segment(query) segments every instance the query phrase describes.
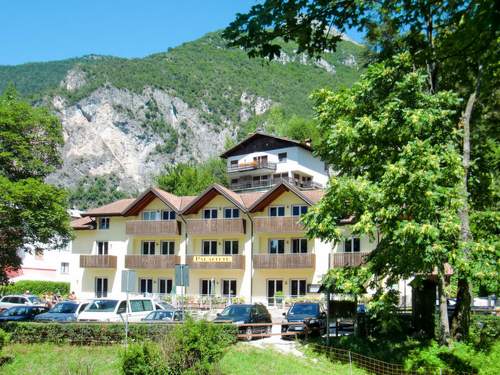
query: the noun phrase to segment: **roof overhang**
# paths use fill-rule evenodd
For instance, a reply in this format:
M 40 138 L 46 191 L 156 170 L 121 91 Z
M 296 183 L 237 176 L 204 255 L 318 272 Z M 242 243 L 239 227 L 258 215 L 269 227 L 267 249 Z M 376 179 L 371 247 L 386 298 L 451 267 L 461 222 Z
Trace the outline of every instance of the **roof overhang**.
M 160 194 L 156 188 L 150 188 L 144 192 L 134 201 L 127 207 L 125 208 L 121 214 L 123 216 L 135 216 L 139 214 L 144 208 L 156 198 L 160 199 L 167 206 L 178 213 L 179 211 L 174 205 L 174 204 Z
M 238 201 L 228 194 L 223 187 L 217 184 L 214 184 L 208 188 L 195 199 L 183 210 L 182 214 L 196 214 L 207 204 L 214 198 L 218 195 L 221 195 L 243 211 L 246 211 L 246 209 L 241 202 Z
M 283 181 L 272 189 L 267 192 L 255 202 L 248 210 L 252 213 L 262 211 L 281 195 L 286 192 L 292 192 L 309 205 L 313 205 L 313 202 L 300 191 L 299 189 L 285 181 Z

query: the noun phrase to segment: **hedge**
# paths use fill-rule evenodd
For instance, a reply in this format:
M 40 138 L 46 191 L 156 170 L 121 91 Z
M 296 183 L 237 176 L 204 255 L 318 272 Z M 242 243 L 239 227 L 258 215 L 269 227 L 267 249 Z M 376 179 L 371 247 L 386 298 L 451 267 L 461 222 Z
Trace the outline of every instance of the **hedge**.
M 120 323 L 88 323 L 84 322 L 68 323 L 17 322 L 0 323 L 0 328 L 10 334 L 11 342 L 20 343 L 48 343 L 65 344 L 88 345 L 109 345 L 123 342 L 125 337 L 124 328 L 124 324 Z M 133 342 L 141 342 L 147 340 L 158 341 L 168 334 L 177 323 L 172 324 L 164 323 L 131 323 L 129 326 L 128 341 Z M 235 327 L 229 324 L 217 324 L 222 330 L 226 330 L 232 334 L 236 335 Z
M 51 292 L 55 294 L 68 295 L 70 291 L 70 284 L 66 282 L 43 281 L 37 280 L 22 280 L 17 282 L 0 287 L 0 292 L 2 295 L 15 294 L 22 294 L 28 290 L 31 294 L 38 295 L 42 295 L 45 293 Z

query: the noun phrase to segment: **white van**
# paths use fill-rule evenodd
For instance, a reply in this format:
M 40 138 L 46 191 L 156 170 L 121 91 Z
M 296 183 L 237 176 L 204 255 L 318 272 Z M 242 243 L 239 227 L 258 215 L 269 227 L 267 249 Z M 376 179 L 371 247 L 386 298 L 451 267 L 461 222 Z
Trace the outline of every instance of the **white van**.
M 128 308 L 127 307 L 127 299 L 115 299 L 104 298 L 100 299 L 95 299 L 90 302 L 82 313 L 78 316 L 77 320 L 84 322 L 123 322 L 128 318 L 128 322 L 138 322 L 152 311 L 157 309 L 153 300 L 145 298 L 130 298 Z

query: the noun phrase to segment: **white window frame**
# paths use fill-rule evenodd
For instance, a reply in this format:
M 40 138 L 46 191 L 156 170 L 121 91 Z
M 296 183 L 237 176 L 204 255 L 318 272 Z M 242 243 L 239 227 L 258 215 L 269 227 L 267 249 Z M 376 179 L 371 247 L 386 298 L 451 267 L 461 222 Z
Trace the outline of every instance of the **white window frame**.
M 176 220 L 177 216 L 177 214 L 175 210 L 162 210 L 160 219 L 163 221 L 172 221 Z M 165 213 L 168 213 L 168 218 L 166 218 L 164 217 Z
M 284 217 L 286 214 L 285 206 L 284 205 L 280 205 L 278 206 L 270 206 L 268 209 L 268 213 L 269 217 Z M 273 216 L 271 213 L 272 208 L 273 209 L 276 209 L 276 215 Z M 283 215 L 279 215 L 279 211 L 282 207 L 283 211 Z
M 141 255 L 146 256 L 152 255 L 156 255 L 156 241 L 152 240 L 142 240 L 141 243 Z M 144 246 L 147 242 L 148 244 L 148 251 L 149 252 L 145 253 L 144 249 L 145 250 Z M 153 245 L 153 254 L 151 251 L 151 242 Z
M 149 277 L 142 277 L 138 279 L 139 286 L 138 284 L 140 294 L 152 294 L 153 292 L 154 283 L 153 278 Z M 151 286 L 151 292 L 147 291 L 148 290 L 144 291 L 141 290 L 142 286 L 142 281 L 143 281 L 147 282 L 145 284 L 147 290 L 148 288 L 148 282 L 150 282 Z
M 171 294 L 174 290 L 174 283 L 172 278 L 159 277 L 157 283 L 158 281 L 157 289 L 159 294 Z M 165 283 L 165 291 L 166 292 L 162 293 L 160 288 L 161 286 L 161 282 L 164 281 Z M 170 292 L 168 291 L 168 287 L 169 281 L 171 285 L 170 288 Z
M 202 244 L 201 253 L 202 255 L 217 255 L 218 247 L 218 241 L 216 240 L 202 240 Z M 210 246 L 209 253 L 207 254 L 205 252 L 205 243 L 208 243 L 206 242 L 210 243 L 209 248 Z M 213 243 L 215 243 L 215 253 L 211 252 L 213 251 Z
M 203 219 L 209 220 L 212 219 L 217 219 L 218 217 L 218 209 L 216 208 L 205 208 L 203 211 Z M 207 218 L 205 213 L 208 211 L 210 211 L 210 217 Z M 213 217 L 213 213 L 215 212 L 216 217 Z
M 342 252 L 347 253 L 358 253 L 362 252 L 361 239 L 360 237 L 356 236 L 349 236 L 351 237 L 347 237 L 343 242 Z M 358 251 L 354 251 L 355 246 L 354 245 L 355 240 L 359 241 L 359 249 Z M 346 251 L 346 244 L 349 240 L 350 242 L 350 251 Z
M 216 284 L 215 280 L 211 279 L 200 279 L 199 283 L 199 292 L 200 296 L 215 296 L 215 288 L 216 290 L 215 284 Z M 204 294 L 203 291 L 203 284 L 204 282 L 208 282 L 208 286 L 209 292 L 208 294 Z
M 291 212 L 292 216 L 297 217 L 299 217 L 307 213 L 308 207 L 307 205 L 292 205 L 291 208 Z M 298 208 L 297 207 L 299 208 L 299 215 L 295 215 L 294 212 L 294 208 Z M 302 213 L 302 210 L 305 206 L 305 213 Z
M 94 291 L 96 298 L 107 298 L 107 297 L 109 290 L 109 280 L 107 277 L 103 277 L 97 276 L 94 280 Z M 97 288 L 98 280 L 101 280 L 101 289 L 99 292 Z M 106 285 L 105 292 L 103 295 L 104 290 L 103 285 L 104 287 L 104 280 L 106 280 Z M 102 293 L 99 296 L 98 292 Z
M 171 240 L 161 240 L 160 243 L 160 255 L 171 255 L 175 255 L 175 250 L 176 246 L 175 245 L 175 241 Z M 166 254 L 163 251 L 163 247 L 165 243 L 168 243 L 168 253 Z
M 306 295 L 307 293 L 307 279 L 290 279 L 289 282 L 289 293 L 290 297 L 301 297 Z M 299 293 L 299 294 L 294 295 L 293 293 L 292 295 L 292 284 L 293 282 L 297 282 L 297 290 Z M 304 282 L 304 294 L 300 294 L 300 286 L 299 282 Z
M 96 254 L 99 255 L 109 255 L 109 250 L 111 246 L 110 245 L 109 241 L 96 241 Z M 99 244 L 102 243 L 102 246 L 101 253 L 99 253 Z
M 142 212 L 142 219 L 145 221 L 159 221 L 161 217 L 161 213 L 160 210 L 146 210 Z
M 109 230 L 110 224 L 110 218 L 108 217 L 99 217 L 98 220 L 98 229 L 101 230 Z M 104 226 L 103 224 L 104 222 Z
M 69 262 L 61 262 L 60 267 L 60 273 L 63 274 L 69 274 Z
M 236 297 L 237 295 L 237 279 L 222 279 L 221 282 L 221 296 L 224 297 L 229 298 Z M 234 282 L 235 286 L 235 292 L 234 294 L 228 293 L 230 294 L 225 294 L 224 291 L 224 284 L 225 282 L 229 282 L 230 283 Z M 229 285 L 229 290 L 231 289 L 231 285 Z
M 268 254 L 284 254 L 285 252 L 285 247 L 286 243 L 285 239 L 281 238 L 271 238 L 269 239 L 268 240 Z M 278 243 L 277 252 L 273 253 L 271 251 L 271 243 L 272 241 L 283 241 L 283 252 L 279 252 L 279 242 Z
M 224 208 L 223 209 L 223 218 L 226 219 L 236 219 L 240 218 L 240 211 L 238 208 L 230 207 L 226 207 Z M 228 216 L 226 216 L 226 211 L 227 209 L 230 213 L 230 215 Z M 237 216 L 233 216 L 235 215 L 236 212 L 237 214 Z
M 290 252 L 293 254 L 305 254 L 309 253 L 309 246 L 308 239 L 306 238 L 292 238 L 291 241 L 291 245 Z M 294 252 L 293 245 L 294 247 L 294 241 L 298 241 L 299 247 L 297 252 Z M 304 253 L 302 250 L 302 244 L 305 243 L 306 245 L 306 250 Z
M 228 239 L 230 240 L 224 240 L 223 243 L 223 255 L 235 255 L 239 254 L 239 242 L 238 240 L 234 240 Z M 230 253 L 226 253 L 226 243 L 230 243 Z M 234 247 L 235 243 L 237 248 L 235 253 L 234 248 Z

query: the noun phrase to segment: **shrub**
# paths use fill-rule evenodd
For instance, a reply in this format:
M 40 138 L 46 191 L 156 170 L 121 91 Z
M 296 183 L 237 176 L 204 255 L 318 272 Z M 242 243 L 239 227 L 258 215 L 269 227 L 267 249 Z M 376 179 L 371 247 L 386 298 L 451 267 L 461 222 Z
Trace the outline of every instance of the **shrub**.
M 500 317 L 492 315 L 475 315 L 473 319 L 470 329 L 468 340 L 470 343 L 474 345 L 476 349 L 483 350 L 489 350 L 494 343 L 497 342 L 500 337 Z
M 120 356 L 122 374 L 127 375 L 161 375 L 169 373 L 165 362 L 163 360 L 158 345 L 150 342 L 145 342 L 141 344 L 133 344 L 123 351 Z
M 46 342 L 60 344 L 64 343 L 86 345 L 105 345 L 119 343 L 123 342 L 125 337 L 123 324 L 119 323 L 48 323 L 26 322 L 7 322 L 0 325 L 6 332 L 10 333 L 12 341 L 18 343 L 41 343 Z M 172 330 L 173 325 L 167 324 L 135 324 L 129 324 L 129 332 L 128 337 L 130 342 L 135 342 L 147 340 L 161 340 L 168 332 Z
M 9 336 L 4 330 L 0 329 L 0 354 L 5 344 L 7 344 L 10 338 Z
M 22 280 L 17 282 L 7 285 L 1 287 L 0 292 L 2 295 L 13 294 L 23 294 L 27 289 L 31 294 L 38 295 L 42 295 L 51 292 L 55 294 L 68 295 L 69 293 L 70 284 L 66 282 L 43 281 L 37 280 Z

